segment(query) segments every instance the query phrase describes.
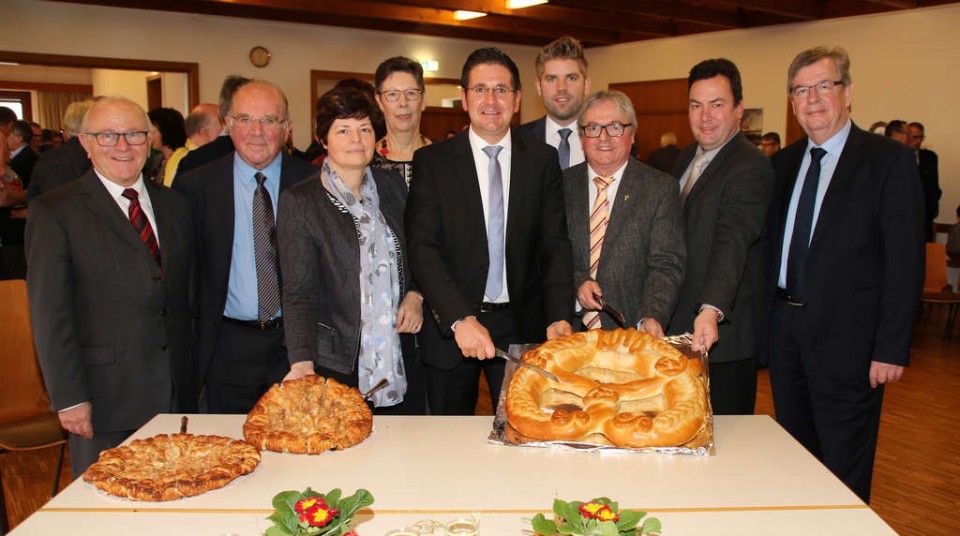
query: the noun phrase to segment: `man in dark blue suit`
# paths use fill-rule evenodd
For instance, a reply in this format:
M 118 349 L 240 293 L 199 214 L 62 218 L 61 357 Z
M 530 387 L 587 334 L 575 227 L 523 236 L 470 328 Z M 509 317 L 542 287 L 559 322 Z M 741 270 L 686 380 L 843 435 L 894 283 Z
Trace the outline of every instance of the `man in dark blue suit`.
M 557 149 L 561 169 L 565 169 L 584 161 L 583 149 L 576 131 L 576 122 L 590 88 L 590 79 L 587 73 L 588 65 L 580 42 L 573 38 L 565 36 L 558 39 L 545 46 L 537 56 L 535 65 L 537 73 L 536 87 L 548 114 L 538 119 L 520 126 L 516 130 L 517 134 L 540 143 L 546 143 Z
M 191 202 L 199 240 L 200 306 L 196 357 L 198 379 L 203 389 L 205 408 L 213 413 L 247 413 L 271 385 L 282 380 L 289 368 L 284 340 L 279 290 L 279 268 L 274 235 L 272 243 L 258 239 L 258 230 L 266 229 L 267 235 L 275 234 L 275 223 L 280 192 L 320 171 L 308 163 L 283 154 L 281 148 L 291 129 L 286 97 L 280 89 L 266 82 L 251 81 L 241 86 L 233 95 L 226 122 L 235 149 L 227 155 L 177 177 L 174 186 L 185 193 Z
M 923 198 L 914 154 L 901 143 L 862 131 L 849 120 L 852 92 L 848 54 L 841 48 L 818 47 L 799 53 L 789 68 L 788 89 L 795 116 L 807 136 L 772 157 L 776 181 L 768 224 L 772 245 L 766 291 L 771 323 L 764 340 L 778 422 L 865 501 L 869 501 L 884 385 L 899 380 L 909 360 L 912 329 L 918 308 L 924 279 Z

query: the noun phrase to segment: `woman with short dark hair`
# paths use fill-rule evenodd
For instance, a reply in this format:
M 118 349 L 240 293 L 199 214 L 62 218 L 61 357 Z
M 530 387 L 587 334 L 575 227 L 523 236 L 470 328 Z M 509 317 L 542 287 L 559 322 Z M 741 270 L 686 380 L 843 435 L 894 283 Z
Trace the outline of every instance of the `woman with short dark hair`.
M 372 396 L 375 413 L 425 414 L 425 395 L 413 337 L 422 327 L 422 296 L 413 287 L 406 257 L 403 221 L 407 190 L 394 172 L 370 167 L 376 140 L 371 118 L 376 108 L 365 96 L 354 88 L 335 88 L 321 97 L 317 104 L 316 136 L 327 152 L 318 180 L 306 180 L 281 194 L 278 219 L 278 241 L 281 263 L 285 331 L 291 370 L 286 379 L 294 379 L 316 373 L 366 391 L 385 378 L 389 385 Z

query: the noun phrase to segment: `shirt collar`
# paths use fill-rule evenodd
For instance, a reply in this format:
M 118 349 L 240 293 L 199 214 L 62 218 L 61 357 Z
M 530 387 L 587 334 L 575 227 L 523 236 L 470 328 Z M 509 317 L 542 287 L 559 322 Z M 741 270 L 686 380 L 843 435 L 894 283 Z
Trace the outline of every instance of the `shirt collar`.
M 549 115 L 545 115 L 546 127 L 547 132 L 557 132 L 561 129 L 566 128 L 572 131 L 571 135 L 575 135 L 577 130 L 577 124 L 576 120 L 565 126 L 557 124 Z
M 626 162 L 615 171 L 612 176 L 614 182 L 619 181 L 622 177 L 626 167 L 629 162 L 629 157 Z M 594 177 L 603 177 L 605 176 L 597 172 L 588 164 L 588 179 L 592 182 Z
M 723 144 L 708 151 L 703 150 L 702 146 L 698 145 L 697 148 L 697 153 L 701 154 L 706 158 L 708 162 L 712 160 L 719 152 L 739 134 L 739 128 L 736 133 L 723 143 Z
M 121 198 L 123 193 L 127 188 L 131 188 L 137 191 L 139 197 L 142 198 L 146 195 L 144 182 L 142 172 L 134 184 L 130 186 L 122 186 L 108 179 L 98 171 L 94 169 L 97 176 L 108 191 L 113 199 L 117 199 Z
M 468 127 L 470 145 L 473 152 L 479 152 L 485 147 L 492 145 L 498 145 L 509 151 L 511 147 L 511 140 L 510 129 L 498 142 L 491 144 L 486 141 L 475 132 L 472 127 Z
M 844 127 L 825 142 L 820 147 L 826 151 L 828 155 L 838 155 L 842 150 L 846 142 L 852 127 L 852 120 L 848 119 Z M 808 136 L 807 153 L 808 155 L 811 148 L 818 147 Z
M 255 183 L 255 176 L 258 172 L 264 174 L 267 178 L 267 182 L 271 182 L 279 179 L 282 167 L 282 158 L 283 152 L 281 151 L 273 161 L 263 169 L 259 170 L 248 164 L 235 152 L 234 165 L 234 169 L 235 175 L 245 181 Z

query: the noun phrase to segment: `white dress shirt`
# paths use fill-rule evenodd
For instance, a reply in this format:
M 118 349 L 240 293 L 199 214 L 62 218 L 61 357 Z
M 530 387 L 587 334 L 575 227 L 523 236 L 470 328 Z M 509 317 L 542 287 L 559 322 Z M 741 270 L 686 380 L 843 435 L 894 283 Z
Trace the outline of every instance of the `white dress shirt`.
M 503 147 L 497 158 L 500 165 L 503 190 L 504 218 L 505 228 L 509 216 L 510 168 L 512 149 L 510 131 L 500 140 L 491 144 L 481 138 L 471 127 L 469 131 L 469 140 L 476 169 L 482 202 L 485 222 L 485 229 L 489 216 L 489 167 L 490 159 L 483 150 L 486 146 L 497 145 Z M 507 272 L 506 267 L 503 271 L 502 291 L 500 296 L 485 296 L 484 301 L 491 303 L 509 303 L 509 295 L 507 287 Z M 507 241 L 506 229 L 504 229 L 504 237 Z
M 133 186 L 129 187 L 137 191 L 139 203 L 150 224 L 159 247 L 162 253 L 161 237 L 158 230 L 151 200 L 144 183 L 142 173 Z M 97 171 L 95 169 L 96 174 L 118 206 L 121 210 L 125 218 L 129 219 L 129 214 L 130 200 L 123 196 L 122 194 L 128 187 L 122 186 L 107 179 Z
M 569 165 L 572 167 L 585 161 L 585 158 L 578 131 L 577 122 L 575 121 L 566 126 L 562 126 L 554 122 L 548 114 L 545 118 L 545 142 L 555 148 L 558 148 L 561 140 L 559 130 L 563 128 L 570 128 L 571 134 L 567 137 L 570 147 L 570 158 Z

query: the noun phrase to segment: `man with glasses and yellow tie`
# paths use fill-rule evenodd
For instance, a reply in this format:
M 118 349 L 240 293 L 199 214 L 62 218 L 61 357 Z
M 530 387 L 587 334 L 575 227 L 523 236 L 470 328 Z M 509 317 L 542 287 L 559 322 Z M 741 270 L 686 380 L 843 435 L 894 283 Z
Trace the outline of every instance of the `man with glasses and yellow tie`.
M 463 65 L 461 80 L 463 109 L 469 113 L 470 127 L 456 136 L 419 149 L 414 156 L 413 175 L 406 213 L 407 243 L 412 271 L 426 302 L 425 320 L 420 339 L 421 357 L 425 365 L 429 403 L 432 414 L 474 414 L 481 369 L 486 376 L 494 408 L 497 404 L 504 373 L 504 361 L 494 358 L 495 346 L 506 351 L 511 343 L 534 343 L 572 332 L 570 322 L 573 294 L 569 244 L 566 231 L 560 170 L 555 149 L 545 144 L 535 143 L 511 132 L 510 121 L 519 108 L 521 99 L 519 73 L 514 61 L 497 48 L 475 50 Z
M 252 81 L 240 86 L 233 95 L 226 122 L 235 150 L 217 160 L 178 176 L 175 186 L 186 193 L 192 204 L 200 245 L 199 278 L 200 306 L 196 357 L 198 380 L 203 389 L 203 409 L 212 413 L 247 413 L 271 385 L 281 381 L 289 369 L 284 340 L 276 233 L 277 202 L 281 191 L 320 172 L 315 166 L 280 151 L 291 129 L 286 96 L 278 87 L 263 81 Z
M 71 465 L 75 478 L 99 458 L 100 451 L 116 446 L 158 413 L 196 412 L 197 401 L 192 354 L 190 291 L 195 245 L 189 203 L 182 195 L 144 180 L 141 171 L 149 152 L 151 124 L 142 108 L 125 98 L 105 97 L 94 103 L 82 122 L 80 140 L 94 168 L 78 179 L 32 200 L 26 232 L 28 263 L 28 290 L 36 349 L 52 405 L 69 436 Z
M 576 323 L 578 329 L 613 329 L 618 327 L 613 318 L 600 310 L 604 300 L 623 313 L 626 325 L 661 338 L 676 303 L 686 258 L 677 181 L 631 156 L 636 126 L 636 114 L 629 98 L 619 91 L 601 91 L 588 97 L 578 121 L 579 138 L 584 148 L 585 162 L 565 170 L 563 179 L 569 234 L 573 250 L 574 284 L 577 289 L 576 311 L 583 314 Z

